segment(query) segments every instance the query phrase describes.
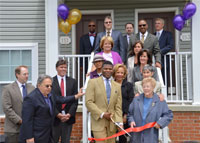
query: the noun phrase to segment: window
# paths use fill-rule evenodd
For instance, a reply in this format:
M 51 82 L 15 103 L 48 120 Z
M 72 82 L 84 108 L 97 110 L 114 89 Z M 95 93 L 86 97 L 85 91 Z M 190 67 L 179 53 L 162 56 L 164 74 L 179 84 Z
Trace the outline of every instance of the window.
M 20 65 L 24 65 L 28 66 L 29 72 L 29 78 L 28 82 L 33 84 L 34 85 L 35 85 L 37 80 L 38 74 L 38 44 L 36 43 L 0 43 L 0 100 L 2 95 L 2 90 L 3 86 L 4 86 L 15 81 L 16 80 L 15 75 L 15 68 Z M 5 114 L 3 113 L 1 99 L 0 101 L 0 115 L 1 115 Z

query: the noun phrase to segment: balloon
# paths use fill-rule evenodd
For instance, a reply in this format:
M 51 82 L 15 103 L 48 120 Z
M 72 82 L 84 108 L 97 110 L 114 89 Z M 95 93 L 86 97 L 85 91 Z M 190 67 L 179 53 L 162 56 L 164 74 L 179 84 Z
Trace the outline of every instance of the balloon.
M 58 15 L 64 20 L 66 20 L 69 14 L 69 8 L 64 4 L 60 4 L 58 7 L 57 12 L 58 10 Z
M 196 5 L 193 3 L 189 3 L 186 5 L 185 6 L 183 10 L 183 16 L 184 20 L 188 20 L 189 19 L 195 14 L 196 10 Z
M 80 11 L 81 10 L 76 9 L 72 9 L 71 11 L 70 9 L 69 17 L 68 17 L 70 25 L 71 24 L 77 24 L 81 19 L 82 15 Z
M 173 20 L 173 24 L 176 29 L 180 31 L 181 31 L 184 26 L 185 22 L 185 21 L 181 15 L 179 14 L 180 15 L 176 15 Z
M 65 20 L 61 20 L 59 23 L 59 29 L 66 34 L 70 32 L 71 28 L 71 25 L 68 20 L 63 21 Z

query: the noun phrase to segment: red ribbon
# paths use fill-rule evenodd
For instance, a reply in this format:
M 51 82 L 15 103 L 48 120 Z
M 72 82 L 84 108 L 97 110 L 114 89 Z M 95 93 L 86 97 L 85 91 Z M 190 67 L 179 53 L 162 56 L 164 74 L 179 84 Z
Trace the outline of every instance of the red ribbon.
M 130 132 L 140 132 L 146 129 L 154 127 L 154 126 L 156 123 L 157 122 L 152 122 L 150 123 L 149 123 L 145 125 L 140 127 L 130 128 L 129 128 L 125 130 L 129 133 Z M 125 131 L 121 131 L 111 136 L 104 138 L 88 138 L 89 141 L 95 141 L 93 140 L 98 141 L 102 141 L 117 137 L 118 136 L 120 136 L 126 134 Z

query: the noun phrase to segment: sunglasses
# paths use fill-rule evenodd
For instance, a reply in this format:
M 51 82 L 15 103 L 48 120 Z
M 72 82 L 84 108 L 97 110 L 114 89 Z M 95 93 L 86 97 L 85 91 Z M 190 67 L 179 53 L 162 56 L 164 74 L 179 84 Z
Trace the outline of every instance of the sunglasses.
M 139 27 L 145 27 L 146 25 L 147 24 L 143 24 L 139 25 Z
M 88 27 L 95 27 L 95 25 L 88 25 Z
M 46 88 L 52 88 L 52 85 L 45 85 Z
M 108 22 L 103 22 L 106 24 L 111 24 L 113 22 L 110 21 Z

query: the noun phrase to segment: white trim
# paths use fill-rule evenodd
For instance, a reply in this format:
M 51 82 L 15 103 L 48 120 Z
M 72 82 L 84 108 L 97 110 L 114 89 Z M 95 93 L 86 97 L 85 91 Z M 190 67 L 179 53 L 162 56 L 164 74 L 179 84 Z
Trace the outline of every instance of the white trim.
M 46 68 L 46 74 L 50 75 L 51 76 L 55 75 L 56 73 L 55 65 L 58 59 L 58 53 L 59 49 L 58 40 L 59 35 L 58 34 L 58 20 L 57 11 L 58 1 L 56 0 L 45 0 L 45 21 L 46 29 L 45 27 L 46 35 L 46 56 L 45 62 Z
M 200 81 L 200 77 L 199 75 L 200 71 L 199 64 L 200 58 L 199 53 L 200 53 L 199 36 L 200 30 L 199 26 L 200 16 L 200 1 L 198 0 L 193 0 L 191 1 L 196 4 L 197 10 L 195 14 L 192 18 L 191 26 L 192 32 L 192 50 L 192 54 L 193 68 L 192 72 L 193 78 L 193 96 L 194 104 L 200 105 L 200 87 L 199 89 Z
M 167 12 L 175 12 L 175 16 L 177 14 L 179 14 L 179 8 L 177 7 L 168 7 L 166 8 L 153 8 L 139 9 L 135 9 L 135 33 L 138 33 L 138 25 L 137 27 L 138 23 L 138 14 L 141 13 L 152 13 Z M 179 51 L 179 31 L 175 30 L 175 39 L 176 51 Z
M 105 14 L 111 14 L 112 20 L 112 27 L 114 30 L 114 10 L 81 10 L 82 15 L 90 15 Z M 72 25 L 72 33 L 71 31 L 72 35 L 72 54 L 76 54 L 76 39 L 77 41 L 76 36 L 76 25 Z
M 33 51 L 31 52 L 32 54 L 32 58 L 31 63 L 32 61 L 32 65 L 31 69 L 32 67 L 31 83 L 34 85 L 36 85 L 37 80 L 38 76 L 38 43 L 0 43 L 0 50 L 27 50 L 25 49 Z M 8 81 L 4 82 L 0 82 L 0 84 L 3 83 L 7 83 Z

